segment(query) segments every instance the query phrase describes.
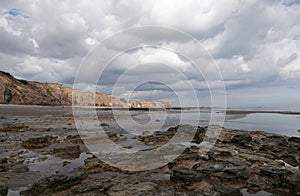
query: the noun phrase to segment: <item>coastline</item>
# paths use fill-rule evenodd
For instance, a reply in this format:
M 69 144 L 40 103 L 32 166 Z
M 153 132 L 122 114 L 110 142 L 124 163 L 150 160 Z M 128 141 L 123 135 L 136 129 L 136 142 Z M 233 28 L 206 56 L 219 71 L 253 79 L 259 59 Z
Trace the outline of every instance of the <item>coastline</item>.
M 164 110 L 171 111 L 183 111 L 198 110 L 201 112 L 208 112 L 212 111 L 219 112 L 225 112 L 229 115 L 234 114 L 242 114 L 263 113 L 284 114 L 300 115 L 300 111 L 298 109 L 294 111 L 290 110 L 280 110 L 276 109 L 272 110 L 256 109 L 223 109 L 217 108 L 212 110 L 211 108 L 207 107 L 115 107 L 93 106 L 83 106 L 61 105 L 30 105 L 24 104 L 26 105 L 18 104 L 0 104 L 0 108 L 3 107 L 37 107 L 41 108 L 45 107 L 52 108 L 70 108 L 74 107 L 85 108 L 94 108 L 97 110 L 127 110 L 148 111 L 166 111 Z
M 94 156 L 83 142 L 75 126 L 71 107 L 55 106 L 0 106 L 1 115 L 0 122 L 1 126 L 0 133 L 1 138 L 0 152 L 0 190 L 23 195 L 65 195 L 100 194 L 113 195 L 117 194 L 126 195 L 142 194 L 147 195 L 164 192 L 171 196 L 175 192 L 185 195 L 198 194 L 243 195 L 258 193 L 283 195 L 300 193 L 300 169 L 299 152 L 300 137 L 291 137 L 260 131 L 247 131 L 222 128 L 221 134 L 213 148 L 207 154 L 199 154 L 199 145 L 205 136 L 206 127 L 198 127 L 191 146 L 186 149 L 180 156 L 166 165 L 153 170 L 147 170 L 140 172 L 124 171 L 105 163 Z M 100 110 L 98 116 L 102 121 L 98 124 L 105 130 L 110 140 L 127 149 L 141 149 L 145 150 L 154 149 L 170 140 L 178 129 L 172 126 L 163 131 L 145 132 L 135 135 L 131 135 L 117 128 L 111 118 L 111 110 Z M 133 165 L 129 160 L 123 160 L 124 164 Z M 50 182 L 53 182 L 61 186 L 54 186 Z M 193 129 L 188 124 L 187 129 Z M 152 163 L 157 165 L 154 158 Z

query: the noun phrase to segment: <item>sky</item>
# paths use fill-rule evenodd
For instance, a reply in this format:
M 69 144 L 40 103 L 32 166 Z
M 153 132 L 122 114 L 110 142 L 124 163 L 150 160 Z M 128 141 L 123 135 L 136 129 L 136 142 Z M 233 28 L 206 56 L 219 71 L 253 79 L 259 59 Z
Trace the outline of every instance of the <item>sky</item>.
M 97 90 L 132 99 L 146 99 L 171 101 L 175 105 L 190 106 L 196 97 L 190 95 L 194 92 L 201 106 L 209 106 L 211 98 L 210 92 L 207 87 L 205 77 L 211 78 L 211 74 L 217 74 L 212 69 L 211 62 L 216 64 L 221 75 L 227 92 L 222 92 L 227 98 L 228 107 L 279 107 L 300 108 L 300 0 L 222 0 L 216 1 L 204 0 L 200 1 L 194 0 L 173 0 L 141 1 L 135 0 L 117 1 L 109 0 L 98 1 L 92 0 L 88 1 L 28 0 L 18 0 L 6 1 L 2 0 L 0 4 L 0 69 L 21 79 L 60 83 L 71 86 L 80 70 L 80 66 L 91 50 L 96 48 L 102 41 L 127 29 L 152 25 L 166 27 L 185 33 L 198 40 L 203 49 L 196 48 L 194 43 L 173 34 L 169 34 L 165 37 L 153 31 L 144 31 L 124 36 L 120 36 L 111 43 L 106 45 L 97 58 L 102 62 L 107 57 L 122 51 L 135 43 L 146 42 L 150 40 L 160 47 L 141 47 L 122 54 L 109 65 L 96 85 L 88 82 L 93 72 L 93 67 L 83 68 L 88 71 L 85 75 L 81 85 L 83 89 L 93 89 L 97 84 Z M 204 63 L 199 65 L 202 75 L 194 70 L 193 63 L 180 54 L 183 53 L 194 58 L 201 56 L 207 51 L 206 57 L 212 59 L 210 63 Z M 217 80 L 211 81 L 212 87 L 218 89 Z M 112 91 L 115 85 L 118 90 Z M 167 48 L 175 49 L 177 53 Z M 119 78 L 121 82 L 116 85 Z

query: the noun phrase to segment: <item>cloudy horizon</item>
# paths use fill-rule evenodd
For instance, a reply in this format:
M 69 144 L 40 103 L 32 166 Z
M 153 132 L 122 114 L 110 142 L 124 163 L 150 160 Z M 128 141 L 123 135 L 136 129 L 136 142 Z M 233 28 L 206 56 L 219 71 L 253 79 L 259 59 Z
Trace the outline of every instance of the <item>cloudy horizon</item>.
M 165 26 L 187 33 L 199 41 L 204 48 L 214 60 L 220 70 L 226 89 L 228 107 L 279 107 L 300 108 L 300 93 L 299 89 L 300 79 L 300 0 L 260 1 L 256 0 L 208 1 L 167 1 L 79 1 L 75 3 L 71 0 L 61 1 L 54 0 L 32 1 L 3 1 L 0 10 L 0 70 L 6 71 L 19 78 L 44 82 L 58 82 L 68 86 L 72 85 L 80 65 L 89 52 L 93 48 L 103 40 L 125 29 L 151 25 Z M 184 98 L 184 106 L 191 104 L 191 93 L 188 85 L 190 82 L 194 86 L 201 105 L 205 106 L 209 105 L 209 93 L 203 77 L 194 71 L 191 63 L 178 53 L 160 48 L 142 47 L 126 53 L 113 62 L 98 85 L 99 91 L 109 93 L 117 80 L 121 78 L 123 86 L 119 86 L 118 96 L 137 99 L 154 99 L 172 101 L 174 105 L 178 105 L 173 89 Z M 139 34 L 133 34 L 110 44 L 100 56 L 109 56 L 114 51 L 120 51 L 132 44 L 138 43 L 142 40 L 160 40 L 162 35 L 144 32 Z M 166 48 L 174 48 L 191 56 L 199 56 L 199 51 L 193 44 L 175 35 L 167 36 L 162 45 Z M 131 76 L 133 75 L 150 82 L 136 86 L 137 79 Z M 201 66 L 205 75 L 212 73 L 211 66 Z M 87 83 L 82 85 L 86 88 L 92 85 L 88 83 L 89 75 L 86 75 Z M 137 64 L 148 65 L 139 67 L 133 68 Z M 184 73 L 184 78 L 176 72 Z M 134 88 L 134 94 L 128 89 Z M 126 72 L 126 77 L 121 75 Z

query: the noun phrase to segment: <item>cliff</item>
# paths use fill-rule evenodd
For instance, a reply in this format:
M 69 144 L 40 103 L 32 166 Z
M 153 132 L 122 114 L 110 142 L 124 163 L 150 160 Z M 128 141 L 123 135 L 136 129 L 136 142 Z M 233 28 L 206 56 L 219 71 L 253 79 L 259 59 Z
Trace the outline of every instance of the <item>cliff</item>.
M 72 105 L 72 97 L 73 89 L 69 87 L 66 87 L 60 84 L 52 83 L 44 83 L 32 81 L 20 80 L 15 78 L 7 72 L 0 71 L 0 104 L 34 105 Z M 140 108 L 163 107 L 171 107 L 171 103 L 160 101 L 126 100 L 126 99 L 113 96 L 109 94 L 101 93 L 97 92 L 95 95 L 95 104 L 93 104 L 94 94 L 89 92 L 83 92 L 75 89 L 75 97 L 74 95 L 76 105 L 89 106 L 93 105 L 97 106 L 108 107 L 123 107 Z

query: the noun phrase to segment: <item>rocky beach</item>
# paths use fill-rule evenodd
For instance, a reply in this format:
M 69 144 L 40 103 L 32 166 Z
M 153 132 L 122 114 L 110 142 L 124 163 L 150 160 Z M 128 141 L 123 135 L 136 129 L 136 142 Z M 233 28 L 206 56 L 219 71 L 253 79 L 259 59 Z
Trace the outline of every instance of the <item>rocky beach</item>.
M 300 138 L 269 133 L 262 131 L 249 131 L 235 130 L 223 128 L 213 148 L 205 154 L 199 154 L 199 148 L 207 130 L 205 126 L 194 127 L 190 125 L 184 125 L 186 129 L 196 129 L 196 133 L 192 142 L 179 157 L 165 165 L 156 169 L 137 172 L 131 171 L 125 171 L 105 163 L 92 154 L 83 142 L 75 126 L 71 107 L 65 106 L 32 106 L 0 105 L 0 139 L 1 143 L 0 150 L 0 195 L 152 195 L 300 195 L 300 188 Z M 168 142 L 176 133 L 178 126 L 166 125 L 164 130 L 143 133 L 137 136 L 131 136 L 115 126 L 111 110 L 99 110 L 97 114 L 99 119 L 99 127 L 106 127 L 106 133 L 113 142 L 129 149 L 138 147 L 145 150 L 154 149 Z M 132 114 L 141 114 L 139 110 Z
M 101 0 L 93 1 L 50 0 L 44 1 L 30 0 L 2 1 L 0 9 L 0 196 L 296 196 L 300 194 L 300 0 L 257 1 L 253 0 L 199 1 L 194 0 L 122 1 Z

